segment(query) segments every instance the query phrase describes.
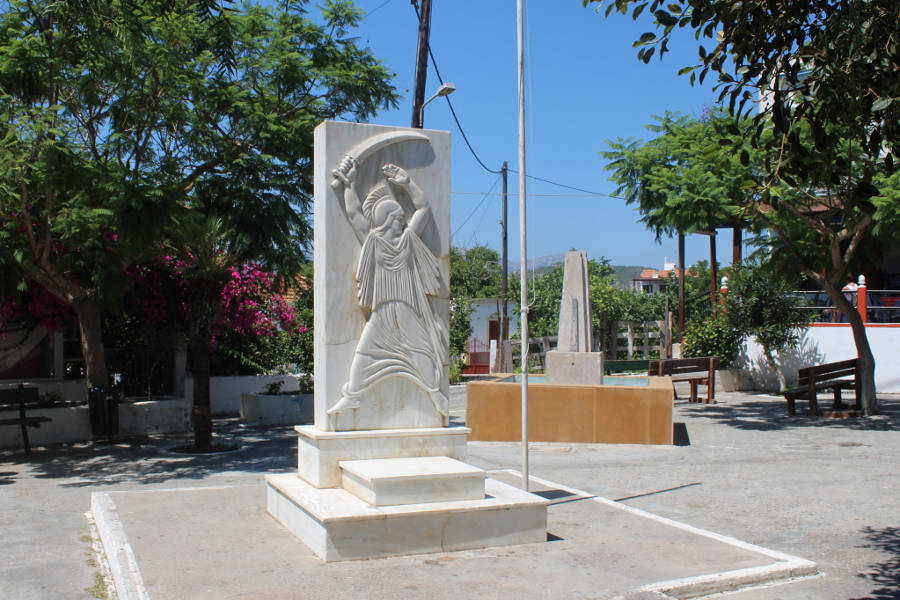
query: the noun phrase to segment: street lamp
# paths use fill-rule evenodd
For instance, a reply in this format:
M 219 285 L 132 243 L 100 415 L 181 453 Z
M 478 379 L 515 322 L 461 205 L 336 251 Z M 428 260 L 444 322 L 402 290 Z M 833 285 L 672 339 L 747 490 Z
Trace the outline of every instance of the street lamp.
M 453 83 L 448 82 L 441 84 L 436 93 L 426 100 L 422 105 L 420 109 L 419 120 L 420 127 L 424 125 L 424 109 L 430 102 L 439 97 L 444 97 L 456 91 L 456 87 Z

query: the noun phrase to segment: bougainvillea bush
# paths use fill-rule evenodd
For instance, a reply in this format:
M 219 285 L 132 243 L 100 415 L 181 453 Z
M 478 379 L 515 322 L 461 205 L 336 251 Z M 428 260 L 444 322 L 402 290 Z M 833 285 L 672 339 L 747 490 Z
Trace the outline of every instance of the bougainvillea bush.
M 285 281 L 253 261 L 238 266 L 225 267 L 226 276 L 219 296 L 221 300 L 221 318 L 210 347 L 215 374 L 249 374 L 312 371 L 312 336 L 292 304 L 285 299 Z M 105 344 L 116 352 L 107 352 L 108 371 L 119 374 L 119 387 L 129 395 L 167 388 L 164 364 L 170 363 L 175 350 L 183 344 L 191 314 L 184 290 L 184 274 L 190 263 L 161 255 L 156 261 L 128 265 L 124 270 L 130 282 L 119 306 L 106 308 L 103 321 Z M 44 326 L 50 333 L 76 327 L 77 322 L 71 308 L 38 284 L 29 281 L 26 289 L 0 294 L 0 333 L 4 328 Z

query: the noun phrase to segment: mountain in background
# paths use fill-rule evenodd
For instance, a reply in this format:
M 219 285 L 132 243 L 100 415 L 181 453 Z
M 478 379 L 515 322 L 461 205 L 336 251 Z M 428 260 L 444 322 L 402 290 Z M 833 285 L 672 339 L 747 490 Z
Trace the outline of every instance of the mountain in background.
M 528 260 L 528 271 L 534 270 L 539 275 L 563 263 L 565 259 L 565 253 L 542 256 Z M 517 272 L 520 267 L 520 263 L 511 261 L 509 264 L 509 272 Z
M 545 274 L 564 263 L 565 254 L 552 254 L 531 259 L 528 261 L 529 269 L 534 271 L 535 275 L 539 277 Z M 640 276 L 641 271 L 650 267 L 631 265 L 613 265 L 616 281 L 616 286 L 622 289 L 631 289 L 633 279 Z M 509 262 L 509 270 L 511 274 L 518 272 L 519 266 L 519 262 Z

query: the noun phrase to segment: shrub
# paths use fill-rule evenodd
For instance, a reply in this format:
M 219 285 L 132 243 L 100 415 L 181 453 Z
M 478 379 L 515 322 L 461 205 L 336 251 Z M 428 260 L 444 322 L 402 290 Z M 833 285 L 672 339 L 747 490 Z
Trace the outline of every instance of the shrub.
M 741 332 L 731 327 L 725 315 L 721 313 L 715 316 L 692 320 L 686 325 L 682 353 L 684 357 L 718 356 L 720 360 L 720 366 L 726 368 L 732 365 L 741 350 L 743 342 L 743 336 Z

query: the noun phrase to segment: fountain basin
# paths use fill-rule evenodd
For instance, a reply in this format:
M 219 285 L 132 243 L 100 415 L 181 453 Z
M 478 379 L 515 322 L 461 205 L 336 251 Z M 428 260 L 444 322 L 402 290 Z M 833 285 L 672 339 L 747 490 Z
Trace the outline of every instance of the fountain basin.
M 603 378 L 603 385 L 574 385 L 548 384 L 539 376 L 529 376 L 528 394 L 529 398 L 529 441 L 642 444 L 672 444 L 674 390 L 670 377 L 650 377 L 610 376 Z M 504 375 L 495 380 L 473 381 L 467 384 L 466 426 L 472 429 L 469 439 L 475 441 L 521 441 L 521 383 L 520 376 Z

